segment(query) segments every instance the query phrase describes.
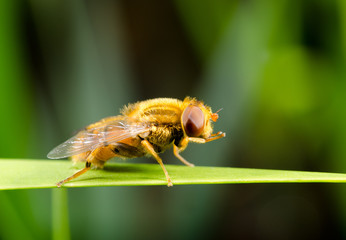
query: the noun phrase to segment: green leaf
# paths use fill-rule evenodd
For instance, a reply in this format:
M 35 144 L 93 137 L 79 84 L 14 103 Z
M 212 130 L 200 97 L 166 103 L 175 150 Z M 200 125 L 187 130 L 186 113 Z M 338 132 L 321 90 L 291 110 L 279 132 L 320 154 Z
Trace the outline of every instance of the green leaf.
M 219 167 L 196 167 L 192 168 L 179 165 L 165 165 L 171 177 L 174 185 L 199 184 L 216 184 L 239 183 L 269 183 L 328 182 L 346 182 L 346 174 L 296 171 L 273 170 Z M 0 189 L 21 189 L 44 188 L 56 188 L 55 183 L 73 174 L 74 172 L 83 167 L 83 165 L 73 166 L 71 162 L 60 160 L 34 160 L 4 159 L 0 161 Z M 117 186 L 166 185 L 166 180 L 161 167 L 157 164 L 110 163 L 107 163 L 103 170 L 92 169 L 81 176 L 63 185 L 65 187 Z

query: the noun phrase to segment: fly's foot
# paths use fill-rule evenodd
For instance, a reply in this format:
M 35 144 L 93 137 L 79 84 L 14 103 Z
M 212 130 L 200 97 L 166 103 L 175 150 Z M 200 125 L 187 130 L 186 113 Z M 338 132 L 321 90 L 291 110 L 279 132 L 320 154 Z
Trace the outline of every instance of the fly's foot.
M 168 181 L 167 187 L 168 185 L 168 187 L 172 187 L 173 185 L 172 181 L 171 180 L 171 179 L 166 180 Z

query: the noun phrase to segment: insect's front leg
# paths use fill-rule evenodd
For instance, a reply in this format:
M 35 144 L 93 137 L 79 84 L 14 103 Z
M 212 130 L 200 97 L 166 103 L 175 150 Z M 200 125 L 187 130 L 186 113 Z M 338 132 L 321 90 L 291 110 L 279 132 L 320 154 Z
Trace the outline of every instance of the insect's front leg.
M 150 143 L 150 142 L 146 140 L 142 140 L 141 143 L 142 147 L 143 146 L 147 153 L 148 153 L 154 157 L 160 165 L 166 177 L 168 183 L 167 186 L 169 187 L 173 186 L 170 176 L 169 176 L 167 171 L 162 161 L 162 160 L 155 151 L 153 147 Z
M 173 152 L 174 154 L 181 162 L 190 167 L 194 167 L 194 164 L 191 163 L 184 159 L 184 158 L 178 153 L 182 151 L 187 147 L 189 139 L 187 138 L 189 137 L 187 137 L 183 139 L 180 144 L 181 147 L 177 147 L 173 142 Z
M 226 136 L 226 133 L 220 132 L 218 132 L 218 133 L 210 135 L 208 138 L 204 138 L 188 137 L 188 139 L 189 141 L 202 144 L 205 143 L 216 140 L 222 138 Z
M 207 142 L 208 142 L 219 139 L 223 137 L 225 137 L 225 133 L 221 132 L 220 132 L 211 135 L 207 138 L 188 137 L 186 137 L 179 143 L 179 147 L 177 147 L 174 143 L 173 146 L 173 151 L 175 156 L 183 163 L 188 166 L 193 167 L 194 167 L 194 164 L 191 163 L 184 159 L 179 153 L 185 149 L 190 141 L 193 142 L 203 144 Z

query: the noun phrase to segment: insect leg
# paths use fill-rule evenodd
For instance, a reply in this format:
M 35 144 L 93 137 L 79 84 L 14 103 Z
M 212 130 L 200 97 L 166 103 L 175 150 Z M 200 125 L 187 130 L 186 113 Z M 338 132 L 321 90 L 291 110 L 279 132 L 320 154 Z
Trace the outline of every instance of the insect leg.
M 85 167 L 77 172 L 75 173 L 71 176 L 61 181 L 56 184 L 59 187 L 61 187 L 61 185 L 81 175 L 87 171 L 91 168 L 91 162 L 87 160 L 86 163 Z
M 210 137 L 214 137 L 219 135 L 223 133 L 220 131 L 216 133 L 210 135 Z
M 173 144 L 173 152 L 174 154 L 181 162 L 190 167 L 194 167 L 195 165 L 189 162 L 182 157 L 179 153 L 179 148 L 177 146 Z
M 226 136 L 226 133 L 220 132 L 216 133 L 215 135 L 211 135 L 210 137 L 206 139 L 206 142 L 208 142 L 216 140 L 222 138 Z
M 169 187 L 173 186 L 172 182 L 164 165 L 161 158 L 158 155 L 155 151 L 152 145 L 146 140 L 142 140 L 141 143 L 143 147 L 144 145 L 145 150 L 155 158 L 160 165 L 166 177 L 168 183 L 167 186 Z
M 61 181 L 56 184 L 59 187 L 61 187 L 61 185 L 79 176 L 88 171 L 91 167 L 91 163 L 97 163 L 97 162 L 94 156 L 101 150 L 101 148 L 97 148 L 89 154 L 86 160 L 86 164 L 84 168 L 78 171 L 71 176 Z
M 192 142 L 199 143 L 205 143 L 219 139 L 226 136 L 226 134 L 222 132 L 218 132 L 217 134 L 214 134 L 209 137 L 204 139 L 204 138 L 189 137 L 188 140 Z

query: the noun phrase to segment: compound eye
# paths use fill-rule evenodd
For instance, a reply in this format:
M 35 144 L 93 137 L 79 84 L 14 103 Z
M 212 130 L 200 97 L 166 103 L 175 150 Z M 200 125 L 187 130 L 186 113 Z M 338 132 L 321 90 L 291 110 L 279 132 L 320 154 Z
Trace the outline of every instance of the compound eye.
M 187 135 L 190 137 L 197 137 L 201 135 L 203 131 L 204 127 L 204 123 L 205 119 L 203 111 L 198 107 L 197 106 L 189 105 L 184 111 L 182 116 L 182 120 L 183 126 Z

